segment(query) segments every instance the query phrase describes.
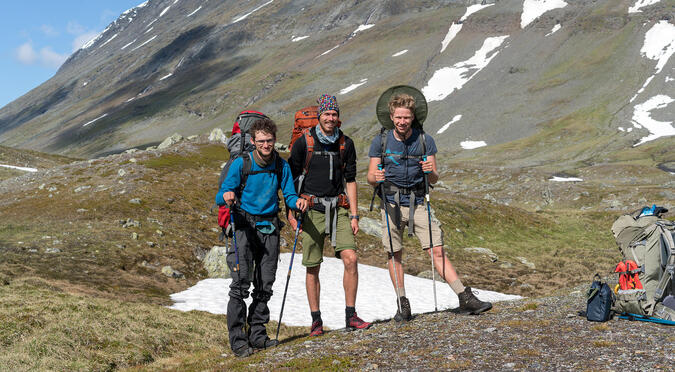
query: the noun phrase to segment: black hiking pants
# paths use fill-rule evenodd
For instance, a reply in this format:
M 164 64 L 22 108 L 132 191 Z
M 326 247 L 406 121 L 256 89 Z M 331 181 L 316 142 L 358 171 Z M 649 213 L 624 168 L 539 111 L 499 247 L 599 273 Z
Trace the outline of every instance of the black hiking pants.
M 262 345 L 268 337 L 265 326 L 269 322 L 270 314 L 267 304 L 272 295 L 272 288 L 276 275 L 279 252 L 279 231 L 278 227 L 272 234 L 263 234 L 248 223 L 242 221 L 234 226 L 246 226 L 235 229 L 235 234 L 239 259 L 239 271 L 235 271 L 236 265 L 236 254 L 233 246 L 227 253 L 227 262 L 232 274 L 227 311 L 227 319 L 230 345 L 233 351 L 249 344 L 253 346 Z M 251 284 L 253 283 L 252 302 L 248 309 L 248 317 L 244 299 L 248 297 Z M 248 332 L 244 329 L 248 322 Z

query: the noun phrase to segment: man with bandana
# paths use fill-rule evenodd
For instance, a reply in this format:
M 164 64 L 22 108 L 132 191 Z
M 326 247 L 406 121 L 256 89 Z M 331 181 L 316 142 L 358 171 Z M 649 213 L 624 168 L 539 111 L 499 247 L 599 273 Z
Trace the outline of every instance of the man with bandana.
M 345 295 L 345 310 L 346 328 L 352 330 L 369 328 L 372 324 L 357 317 L 355 306 L 358 284 L 358 272 L 356 248 L 354 237 L 359 229 L 356 176 L 356 154 L 353 141 L 339 130 L 339 109 L 336 97 L 329 95 L 322 95 L 318 100 L 318 124 L 305 132 L 293 145 L 289 159 L 289 163 L 294 179 L 298 180 L 297 188 L 301 198 L 309 201 L 309 209 L 302 221 L 303 264 L 306 268 L 306 287 L 312 320 L 310 336 L 318 336 L 324 333 L 320 309 L 320 290 L 319 273 L 323 257 L 324 240 L 328 236 L 336 257 L 342 260 L 344 265 L 343 284 Z M 294 230 L 298 222 L 289 211 L 289 221 Z

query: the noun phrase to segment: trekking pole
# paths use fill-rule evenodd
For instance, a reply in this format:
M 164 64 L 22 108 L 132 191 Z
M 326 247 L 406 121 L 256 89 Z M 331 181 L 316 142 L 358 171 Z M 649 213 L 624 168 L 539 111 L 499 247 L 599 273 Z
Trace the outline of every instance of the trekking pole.
M 428 172 L 424 172 L 425 192 L 426 203 L 428 215 L 428 224 L 430 251 L 431 268 L 433 285 L 434 305 L 436 313 L 438 311 L 437 304 L 436 284 L 435 277 L 435 272 L 433 254 L 433 244 L 431 226 L 431 219 L 429 182 L 428 177 Z M 427 161 L 427 155 L 423 156 L 423 161 Z
M 295 239 L 290 260 L 289 268 L 283 297 L 282 302 L 278 324 L 276 332 L 276 340 L 278 341 L 279 334 L 282 317 L 286 298 L 293 264 L 294 256 L 296 249 L 299 233 L 300 228 L 302 223 L 302 214 L 298 217 L 295 235 Z
M 398 284 L 398 279 L 394 254 L 391 234 L 388 213 L 388 208 L 385 194 L 383 185 L 385 181 L 378 181 L 378 186 L 375 187 L 380 188 L 382 203 L 385 213 L 385 218 L 386 222 L 389 241 L 389 245 L 391 258 L 394 271 L 394 283 L 396 292 L 397 302 L 398 309 L 400 314 L 402 314 L 401 304 L 399 298 L 400 291 Z M 378 164 L 378 170 L 383 170 L 383 164 Z

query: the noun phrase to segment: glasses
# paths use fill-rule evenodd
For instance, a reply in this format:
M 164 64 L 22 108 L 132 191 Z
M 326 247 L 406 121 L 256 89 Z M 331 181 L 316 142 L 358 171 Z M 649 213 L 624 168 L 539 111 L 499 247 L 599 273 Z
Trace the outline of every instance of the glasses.
M 259 145 L 261 145 L 265 144 L 270 143 L 270 144 L 275 142 L 275 139 L 268 139 L 264 140 L 255 140 L 254 142 Z

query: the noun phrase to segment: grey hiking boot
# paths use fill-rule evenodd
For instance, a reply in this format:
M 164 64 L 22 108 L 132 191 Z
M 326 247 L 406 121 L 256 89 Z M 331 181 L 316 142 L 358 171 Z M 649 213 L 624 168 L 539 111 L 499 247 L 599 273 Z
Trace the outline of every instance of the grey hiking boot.
M 236 357 L 243 358 L 247 357 L 253 354 L 253 350 L 250 346 L 246 345 L 243 346 L 235 350 L 233 350 L 233 352 Z
M 401 307 L 401 311 L 397 310 L 395 317 L 394 315 L 394 320 L 398 322 L 404 321 L 408 321 L 412 319 L 410 304 L 408 300 L 405 296 L 403 296 L 399 298 L 399 299 Z
M 470 287 L 465 287 L 465 291 L 458 295 L 459 301 L 459 312 L 467 314 L 471 314 L 476 315 L 489 310 L 492 308 L 492 304 L 489 302 L 485 302 L 478 299 L 473 293 Z

